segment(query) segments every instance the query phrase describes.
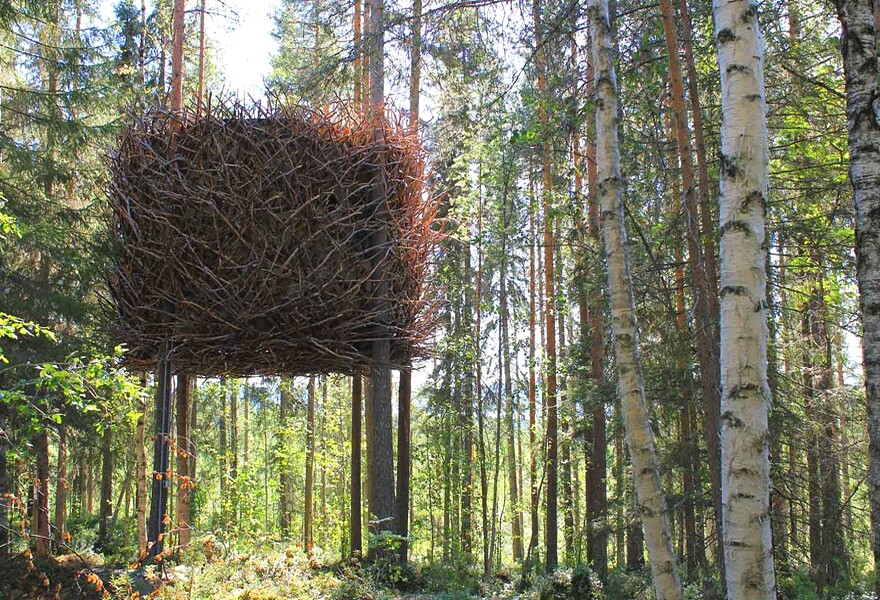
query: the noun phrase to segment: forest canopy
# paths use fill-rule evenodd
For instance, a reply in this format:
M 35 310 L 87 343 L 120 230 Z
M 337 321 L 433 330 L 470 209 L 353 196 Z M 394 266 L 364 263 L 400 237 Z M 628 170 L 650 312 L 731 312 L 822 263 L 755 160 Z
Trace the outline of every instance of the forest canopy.
M 278 0 L 269 7 L 276 50 L 253 98 L 235 98 L 222 48 L 239 4 L 212 0 L 8 0 L 0 9 L 0 598 L 388 598 L 427 597 L 798 599 L 878 598 L 880 585 L 880 121 L 877 117 L 880 6 L 874 0 L 696 1 L 586 0 Z

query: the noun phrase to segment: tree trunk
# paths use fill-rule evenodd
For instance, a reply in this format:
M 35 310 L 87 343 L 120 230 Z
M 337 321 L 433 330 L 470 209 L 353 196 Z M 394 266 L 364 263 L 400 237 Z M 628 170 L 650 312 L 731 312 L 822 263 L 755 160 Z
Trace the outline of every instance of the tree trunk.
M 463 554 L 470 556 L 473 551 L 473 509 L 474 487 L 473 475 L 474 459 L 473 409 L 475 384 L 473 370 L 474 365 L 469 358 L 460 357 L 457 364 L 462 371 L 461 375 L 462 385 L 455 385 L 458 391 L 459 422 L 458 426 L 461 433 L 461 460 L 460 483 L 461 487 L 460 536 Z M 470 319 L 474 309 L 470 285 L 463 288 L 463 310 L 456 321 L 457 338 L 464 339 L 470 335 L 471 323 Z M 473 277 L 469 247 L 464 246 L 461 251 L 464 258 L 463 275 L 464 281 L 471 281 Z
M 527 554 L 528 560 L 534 560 L 533 552 L 537 552 L 539 534 L 539 490 L 537 478 L 537 451 L 536 392 L 536 353 L 535 342 L 536 314 L 536 259 L 535 255 L 536 229 L 535 224 L 537 208 L 535 196 L 532 188 L 530 195 L 529 226 L 530 230 L 529 241 L 529 385 L 528 392 L 529 414 L 529 452 L 530 456 L 529 469 L 530 493 L 530 539 Z
M 138 411 L 139 415 L 136 424 L 136 437 L 135 441 L 136 447 L 136 490 L 135 494 L 137 539 L 139 559 L 143 557 L 147 549 L 147 529 L 146 525 L 147 515 L 147 466 L 145 446 L 145 427 L 147 406 L 146 391 L 146 373 L 141 373 L 140 380 L 142 390 L 138 397 Z
M 875 566 L 876 591 L 880 594 L 880 144 L 880 121 L 877 117 L 880 76 L 878 70 L 877 31 L 880 9 L 873 0 L 835 0 L 842 27 L 842 48 L 846 85 L 848 128 L 848 145 L 850 160 L 849 176 L 853 189 L 856 214 L 856 238 L 857 272 L 863 329 L 863 353 L 868 423 L 869 448 L 868 452 L 872 542 Z
M 315 378 L 310 376 L 308 385 L 307 404 L 305 473 L 304 524 L 304 545 L 307 555 L 310 559 L 313 555 L 314 537 L 314 469 L 315 447 Z
M 185 38 L 185 0 L 174 0 L 172 16 L 172 61 L 170 103 L 171 111 L 176 114 L 180 114 L 182 110 L 182 101 L 184 69 L 183 57 Z
M 361 494 L 361 476 L 362 454 L 361 444 L 362 430 L 362 384 L 363 378 L 361 373 L 356 373 L 352 376 L 351 417 L 351 470 L 350 493 L 350 527 L 351 551 L 353 558 L 362 555 L 362 530 L 361 511 L 362 507 Z
M 514 562 L 521 563 L 523 559 L 523 529 L 522 516 L 519 506 L 519 488 L 517 474 L 516 445 L 516 419 L 512 386 L 509 323 L 510 317 L 509 312 L 507 288 L 507 267 L 506 254 L 503 249 L 499 290 L 499 295 L 502 343 L 502 359 L 504 383 L 505 419 L 505 427 L 507 451 L 508 488 L 512 533 L 512 552 Z M 503 248 L 505 243 L 502 239 Z
M 475 386 L 477 413 L 478 431 L 477 450 L 479 454 L 480 483 L 481 497 L 481 523 L 483 566 L 483 577 L 488 579 L 491 569 L 489 558 L 489 543 L 488 536 L 489 532 L 488 515 L 488 484 L 486 466 L 485 435 L 485 420 L 483 396 L 482 371 L 482 317 L 481 304 L 483 296 L 482 284 L 483 274 L 482 225 L 483 206 L 482 202 L 482 164 L 478 164 L 478 183 L 477 234 L 477 262 L 475 301 L 476 326 L 474 337 L 474 368 L 476 376 Z
M 556 357 L 554 247 L 552 183 L 552 147 L 547 106 L 550 101 L 547 91 L 547 62 L 543 36 L 541 0 L 533 0 L 534 38 L 536 57 L 537 84 L 539 96 L 539 116 L 542 144 L 541 157 L 542 185 L 542 199 L 544 219 L 543 244 L 544 255 L 545 319 L 546 338 L 545 403 L 547 408 L 546 421 L 546 495 L 546 549 L 545 566 L 548 573 L 554 571 L 558 563 L 558 482 L 557 478 L 558 460 L 558 415 L 556 381 Z
M 653 585 L 657 599 L 679 599 L 683 595 L 669 532 L 666 501 L 660 481 L 645 398 L 638 341 L 638 328 L 635 314 L 621 195 L 621 182 L 619 162 L 617 92 L 607 0 L 590 0 L 588 7 L 593 54 L 596 75 L 598 196 L 601 209 L 610 296 L 614 345 L 618 371 L 620 398 L 635 487 L 635 495 L 643 525 L 653 578 Z
M 588 561 L 603 581 L 607 579 L 608 569 L 607 496 L 606 482 L 607 478 L 607 429 L 603 394 L 595 393 L 591 403 L 591 419 L 588 461 L 589 468 L 586 476 L 587 500 L 586 511 L 588 523 L 587 549 Z M 586 318 L 581 326 L 589 329 L 590 358 L 590 376 L 597 392 L 605 385 L 605 339 L 602 295 L 598 285 L 585 298 Z M 599 249 L 602 243 L 599 223 L 598 178 L 596 159 L 595 124 L 595 107 L 587 126 L 589 140 L 586 150 L 588 197 L 588 231 L 597 258 L 592 261 L 595 273 L 601 274 L 602 268 Z M 592 98 L 595 85 L 592 52 L 587 52 L 587 92 Z
M 279 485 L 280 525 L 282 538 L 286 538 L 291 535 L 293 512 L 293 479 L 288 451 L 292 441 L 288 439 L 289 433 L 289 421 L 292 415 L 292 398 L 289 379 L 282 379 L 280 391 L 280 407 L 279 411 L 280 429 L 281 460 L 279 466 Z
M 573 504 L 574 500 L 572 489 L 572 461 L 571 442 L 573 438 L 572 433 L 572 416 L 566 391 L 567 385 L 565 375 L 561 373 L 558 398 L 560 423 L 563 434 L 559 445 L 562 488 L 563 528 L 563 537 L 566 562 L 570 564 L 574 562 L 575 556 L 575 539 L 577 535 Z M 564 310 L 562 304 L 563 300 L 559 300 L 557 307 L 558 323 L 558 339 L 561 357 L 563 361 L 566 347 Z M 559 289 L 565 289 L 562 260 L 558 257 L 557 273 Z
M 221 507 L 222 519 L 224 523 L 228 524 L 227 517 L 227 508 L 229 504 L 228 490 L 229 486 L 228 475 L 228 466 L 229 465 L 227 432 L 228 426 L 227 422 L 229 398 L 229 387 L 227 379 L 221 375 L 220 380 L 221 409 L 219 417 L 219 455 L 220 477 Z
M 670 87 L 681 173 L 683 205 L 686 217 L 688 256 L 691 283 L 695 304 L 697 354 L 699 359 L 701 388 L 705 415 L 704 426 L 709 454 L 709 469 L 716 528 L 717 556 L 722 578 L 724 581 L 723 544 L 723 529 L 721 525 L 721 472 L 719 439 L 720 399 L 719 378 L 714 322 L 710 306 L 712 293 L 708 281 L 706 265 L 704 261 L 702 235 L 696 193 L 690 131 L 687 118 L 684 94 L 684 84 L 678 52 L 677 30 L 672 0 L 660 0 L 669 64 Z
M 353 33 L 353 50 L 354 54 L 353 65 L 353 100 L 356 107 L 362 107 L 364 93 L 363 56 L 362 28 L 362 0 L 354 0 Z
M 191 461 L 190 418 L 191 378 L 183 373 L 177 375 L 177 388 L 176 392 L 177 408 L 177 506 L 177 515 L 176 521 L 179 539 L 179 546 L 184 549 L 191 543 L 190 495 L 194 487 L 194 482 L 191 476 L 190 459 Z
M 57 551 L 60 551 L 66 544 L 67 498 L 68 487 L 67 470 L 67 425 L 62 423 L 59 428 L 58 452 L 57 456 L 55 502 L 54 516 L 55 528 L 55 539 Z
M 169 463 L 171 428 L 171 368 L 166 354 L 160 357 L 156 375 L 156 396 L 154 452 L 151 500 L 148 524 L 148 556 L 153 559 L 159 557 L 163 552 L 170 483 L 169 478 Z
M 242 399 L 243 403 L 243 460 L 242 464 L 246 467 L 250 461 L 250 420 L 251 390 L 248 378 L 245 378 L 244 382 Z
M 713 0 L 713 6 L 722 98 L 720 202 L 720 325 L 722 504 L 727 593 L 730 600 L 776 598 L 772 549 L 769 498 L 770 482 L 768 412 L 770 403 L 767 368 L 765 204 L 769 158 L 763 76 L 763 56 L 761 35 L 755 5 L 744 0 Z
M 110 422 L 105 422 L 102 437 L 102 466 L 99 513 L 99 528 L 97 540 L 97 546 L 105 550 L 109 547 L 109 527 L 112 516 L 113 461 L 112 450 L 112 426 Z
M 384 328 L 387 320 L 389 283 L 385 275 L 385 259 L 388 241 L 387 233 L 383 228 L 372 234 L 373 259 L 376 270 L 376 281 L 378 302 L 377 311 L 383 330 L 378 340 L 373 343 L 371 419 L 367 423 L 369 461 L 370 511 L 375 519 L 374 534 L 383 531 L 394 531 L 395 496 L 391 396 L 390 351 L 390 335 Z M 379 114 L 384 114 L 384 0 L 369 0 L 370 12 L 369 40 L 370 46 L 370 96 L 371 108 Z M 373 201 L 377 204 L 380 217 L 387 212 L 382 183 L 377 177 L 373 187 Z M 376 141 L 383 142 L 383 130 L 377 126 L 374 135 Z
M 8 434 L 8 418 L 7 407 L 5 403 L 0 405 L 0 557 L 7 557 L 10 553 L 10 501 L 9 496 L 12 492 L 8 470 L 8 448 L 10 440 Z
M 34 523 L 35 555 L 39 557 L 46 557 L 50 554 L 51 546 L 49 510 L 49 478 L 50 474 L 49 455 L 49 433 L 45 426 L 43 430 L 34 437 L 34 450 L 36 458 L 36 473 L 34 507 Z
M 411 370 L 403 369 L 400 374 L 398 401 L 398 448 L 397 453 L 398 465 L 395 522 L 397 529 L 397 534 L 403 538 L 399 550 L 401 563 L 406 564 L 408 560 L 408 543 L 407 538 L 409 534 L 409 518 L 411 451 Z

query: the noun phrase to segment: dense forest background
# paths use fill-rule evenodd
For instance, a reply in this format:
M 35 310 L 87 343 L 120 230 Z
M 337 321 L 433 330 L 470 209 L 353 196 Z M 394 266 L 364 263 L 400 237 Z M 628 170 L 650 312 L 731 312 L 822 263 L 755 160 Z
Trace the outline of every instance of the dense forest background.
M 355 598 L 417 590 L 439 594 L 536 594 L 547 597 L 653 598 L 618 396 L 597 192 L 595 79 L 586 5 L 575 0 L 485 1 L 390 0 L 384 7 L 385 77 L 388 106 L 420 137 L 431 169 L 425 192 L 441 199 L 442 244 L 432 258 L 431 278 L 438 309 L 433 358 L 415 366 L 411 424 L 411 472 L 403 533 L 372 532 L 366 478 L 353 478 L 352 418 L 353 377 L 322 373 L 310 378 L 202 378 L 196 373 L 175 376 L 176 418 L 167 520 L 166 561 L 189 565 L 162 594 L 264 598 L 328 594 Z M 23 560 L 46 578 L 45 595 L 64 578 L 38 560 L 41 555 L 78 555 L 75 579 L 80 589 L 133 594 L 143 582 L 125 577 L 125 566 L 146 553 L 155 374 L 128 372 L 107 324 L 113 309 L 106 286 L 114 246 L 107 224 L 107 155 L 121 129 L 168 96 L 172 68 L 172 1 L 116 1 L 110 22 L 98 2 L 83 0 L 0 1 L 0 550 L 10 572 Z M 763 33 L 770 181 L 766 205 L 768 376 L 770 388 L 770 517 L 778 595 L 787 598 L 857 597 L 874 589 L 867 426 L 847 123 L 847 103 L 838 8 L 829 1 L 779 0 L 761 3 L 758 15 Z M 686 598 L 720 598 L 724 593 L 718 372 L 718 213 L 722 104 L 710 2 L 614 0 L 609 8 L 619 101 L 620 169 L 645 391 L 670 534 Z M 310 106 L 366 102 L 370 73 L 369 6 L 359 0 L 282 1 L 274 22 L 278 47 L 265 93 Z M 182 96 L 194 108 L 225 96 L 203 19 L 214 0 L 187 3 Z M 407 559 L 351 560 L 352 550 L 391 547 Z M 394 436 L 398 433 L 398 375 L 394 376 Z M 0 596 L 28 593 L 0 582 Z

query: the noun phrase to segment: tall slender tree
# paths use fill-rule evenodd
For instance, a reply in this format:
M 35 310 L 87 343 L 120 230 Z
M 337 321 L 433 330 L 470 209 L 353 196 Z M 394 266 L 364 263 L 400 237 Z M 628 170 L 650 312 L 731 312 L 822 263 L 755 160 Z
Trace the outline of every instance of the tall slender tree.
M 657 599 L 682 599 L 682 589 L 668 524 L 666 499 L 661 484 L 657 465 L 652 431 L 649 424 L 639 352 L 638 327 L 635 312 L 621 196 L 622 190 L 619 159 L 617 89 L 608 5 L 607 0 L 591 0 L 587 6 L 596 80 L 596 160 L 598 172 L 598 195 L 601 211 L 612 320 L 613 339 L 618 372 L 620 400 L 635 486 L 635 495 L 645 535 L 653 579 L 653 585 Z
M 842 48 L 846 87 L 848 143 L 850 161 L 849 176 L 853 190 L 856 213 L 856 236 L 857 276 L 863 331 L 863 349 L 869 445 L 868 449 L 872 542 L 877 590 L 880 594 L 880 147 L 877 142 L 880 137 L 880 121 L 877 117 L 880 92 L 880 72 L 877 33 L 880 22 L 880 8 L 874 0 L 834 0 L 842 28 Z
M 722 99 L 720 206 L 720 325 L 722 504 L 727 593 L 730 600 L 776 598 L 771 536 L 769 496 L 770 483 L 768 413 L 771 400 L 767 377 L 766 256 L 765 217 L 769 159 L 763 65 L 763 46 L 756 5 L 749 0 L 713 1 L 713 7 Z

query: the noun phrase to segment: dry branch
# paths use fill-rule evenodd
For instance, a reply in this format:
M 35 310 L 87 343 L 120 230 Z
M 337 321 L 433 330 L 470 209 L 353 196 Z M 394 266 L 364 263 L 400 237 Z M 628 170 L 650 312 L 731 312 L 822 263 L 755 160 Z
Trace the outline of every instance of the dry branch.
M 395 364 L 424 355 L 435 312 L 425 285 L 427 265 L 437 243 L 436 203 L 423 197 L 424 163 L 420 146 L 401 123 L 339 107 L 331 111 L 234 103 L 211 106 L 197 119 L 191 111 L 179 120 L 164 110 L 153 111 L 123 133 L 110 161 L 111 181 L 108 196 L 112 211 L 112 232 L 116 241 L 115 266 L 110 278 L 114 328 L 129 348 L 128 361 L 133 367 L 153 366 L 161 349 L 170 341 L 174 370 L 203 375 L 298 374 L 346 372 L 369 365 L 373 340 L 389 337 Z M 371 246 L 372 232 L 386 228 L 388 243 L 382 247 Z M 381 185 L 388 211 L 379 211 L 372 190 Z M 374 291 L 381 276 L 388 282 L 388 297 L 381 300 Z M 391 309 L 385 325 L 379 319 L 380 300 Z M 375 126 L 384 128 L 384 143 L 374 143 Z

